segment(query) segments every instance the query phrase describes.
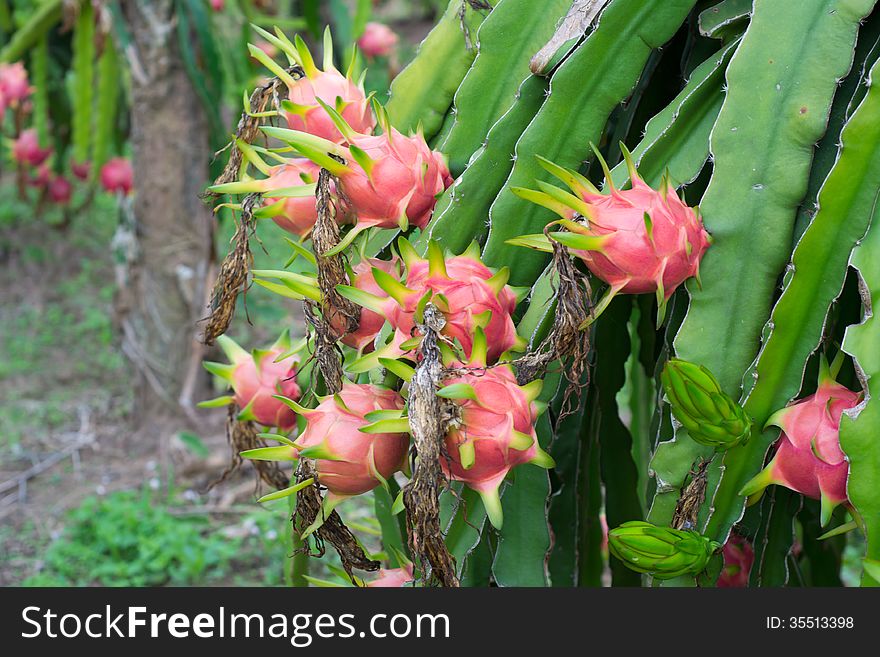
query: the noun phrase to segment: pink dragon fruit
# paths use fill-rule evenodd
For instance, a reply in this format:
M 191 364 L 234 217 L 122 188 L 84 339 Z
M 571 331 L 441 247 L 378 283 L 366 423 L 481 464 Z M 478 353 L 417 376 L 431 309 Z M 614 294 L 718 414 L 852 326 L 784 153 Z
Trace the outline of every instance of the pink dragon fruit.
M 226 364 L 207 362 L 203 365 L 210 372 L 228 381 L 234 394 L 230 396 L 225 396 L 199 404 L 203 407 L 213 407 L 227 405 L 234 401 L 241 410 L 237 418 L 242 421 L 254 421 L 266 427 L 275 427 L 283 431 L 290 431 L 296 424 L 296 413 L 285 403 L 276 397 L 280 395 L 293 400 L 300 398 L 300 389 L 296 381 L 296 357 L 278 358 L 290 351 L 290 335 L 286 330 L 269 349 L 247 352 L 227 336 L 221 336 L 216 340 L 232 363 Z
M 54 203 L 61 205 L 65 205 L 70 202 L 72 195 L 72 183 L 63 176 L 55 176 L 50 181 L 48 187 L 48 195 L 50 200 Z
M 303 433 L 294 443 L 301 457 L 314 458 L 318 482 L 329 490 L 324 500 L 323 512 L 303 534 L 303 538 L 321 526 L 325 518 L 338 504 L 346 499 L 372 490 L 404 467 L 408 451 L 409 439 L 405 432 L 363 431 L 377 418 L 385 418 L 389 413 L 399 418 L 404 405 L 403 398 L 396 391 L 378 386 L 346 382 L 338 394 L 325 397 L 314 410 L 305 409 L 293 403 L 289 405 L 306 419 L 307 425 Z
M 371 58 L 389 56 L 394 50 L 398 41 L 398 35 L 389 27 L 383 23 L 373 22 L 367 22 L 364 28 L 364 32 L 358 40 L 357 45 L 367 58 Z
M 52 148 L 40 149 L 39 139 L 35 129 L 23 130 L 12 146 L 12 154 L 14 159 L 20 163 L 38 167 L 44 163 L 52 153 Z
M 490 522 L 497 528 L 501 528 L 503 519 L 499 493 L 500 484 L 511 469 L 519 464 L 532 463 L 546 468 L 553 467 L 553 459 L 538 446 L 535 428 L 539 407 L 536 401 L 543 383 L 539 380 L 519 387 L 512 367 L 507 365 L 486 368 L 486 336 L 480 328 L 475 333 L 473 353 L 467 365 L 456 362 L 445 362 L 456 373 L 444 382 L 444 387 L 437 392 L 439 396 L 455 400 L 460 412 L 460 418 L 444 439 L 448 458 L 441 461 L 444 472 L 450 479 L 463 482 L 482 496 Z
M 482 328 L 489 337 L 488 360 L 493 364 L 505 351 L 524 348 L 525 342 L 517 334 L 511 317 L 522 290 L 516 290 L 506 285 L 510 270 L 504 268 L 495 273 L 479 260 L 479 250 L 476 243 L 461 256 L 445 256 L 436 241 L 429 242 L 427 259 L 421 259 L 407 240 L 400 238 L 398 245 L 407 270 L 405 285 L 383 271 L 373 271 L 376 283 L 385 292 L 382 296 L 351 287 L 339 287 L 340 293 L 367 309 L 384 317 L 403 340 L 410 337 L 417 321 L 416 317 L 424 302 L 429 299 L 444 313 L 446 320 L 444 334 L 460 343 L 466 357 L 471 357 L 476 328 Z M 364 367 L 375 365 L 374 361 L 380 357 L 395 357 L 403 354 L 399 349 L 401 340 L 396 340 L 385 350 L 378 350 L 373 358 L 364 361 Z
M 251 56 L 258 60 L 288 86 L 288 98 L 282 102 L 282 110 L 290 129 L 314 135 L 338 144 L 343 143 L 345 137 L 322 106 L 326 104 L 335 108 L 356 131 L 369 134 L 375 126 L 375 120 L 371 112 L 369 102 L 363 89 L 363 82 L 356 83 L 336 69 L 333 64 L 332 40 L 329 30 L 325 31 L 323 70 L 318 69 L 310 52 L 304 41 L 297 34 L 293 43 L 278 29 L 274 35 L 260 28 L 254 29 L 271 45 L 283 52 L 291 64 L 297 64 L 303 71 L 306 77 L 296 80 L 258 46 L 249 45 Z
M 754 560 L 754 549 L 748 540 L 736 534 L 731 534 L 722 551 L 724 565 L 716 584 L 717 588 L 727 588 L 748 587 L 750 573 Z
M 47 163 L 44 163 L 36 168 L 36 174 L 28 179 L 28 185 L 40 189 L 48 187 L 53 175 L 51 170 Z
M 91 163 L 87 161 L 80 163 L 73 161 L 71 163 L 71 171 L 76 178 L 83 181 L 88 180 L 91 169 Z
M 343 250 L 363 230 L 374 227 L 406 229 L 412 225 L 423 229 L 430 219 L 439 194 L 453 182 L 444 158 L 439 152 L 432 151 L 421 134 L 406 137 L 392 127 L 383 109 L 377 105 L 377 112 L 385 134 L 375 136 L 356 133 L 333 108 L 323 105 L 324 110 L 345 136 L 350 146 L 345 147 L 303 132 L 267 127 L 262 128 L 266 134 L 286 142 L 301 154 L 327 169 L 338 178 L 341 194 L 350 204 L 356 223 L 333 253 Z
M 367 584 L 366 587 L 381 588 L 401 588 L 414 581 L 413 564 L 407 564 L 406 566 L 394 569 L 380 569 L 378 577 Z
M 133 169 L 130 161 L 125 158 L 118 157 L 108 160 L 102 167 L 100 173 L 100 181 L 102 186 L 107 193 L 115 194 L 119 193 L 125 195 L 130 194 L 133 188 Z
M 0 64 L 0 97 L 6 105 L 16 106 L 27 98 L 33 92 L 33 88 L 29 84 L 27 72 L 22 62 L 16 62 L 11 64 Z
M 222 12 L 225 8 L 225 0 L 210 0 L 210 6 L 214 12 Z
M 839 431 L 841 416 L 845 410 L 855 407 L 861 402 L 862 396 L 837 383 L 832 374 L 839 366 L 836 361 L 830 368 L 823 359 L 817 392 L 777 412 L 768 420 L 767 425 L 777 426 L 782 430 L 775 454 L 770 463 L 741 490 L 740 494 L 758 497 L 769 484 L 778 484 L 821 502 L 821 521 L 823 526 L 828 522 L 835 507 L 848 501 L 846 488 L 849 466 L 839 442 Z
M 699 263 L 712 240 L 703 225 L 698 209 L 688 207 L 677 195 L 668 178 L 664 175 L 658 191 L 653 189 L 641 179 L 627 149 L 621 144 L 632 184 L 628 190 L 616 190 L 606 164 L 597 151 L 611 194 L 601 194 L 585 177 L 541 159 L 544 168 L 567 183 L 574 194 L 539 181 L 540 192 L 518 188 L 513 191 L 523 198 L 545 206 L 561 216 L 566 232 L 553 232 L 551 237 L 568 246 L 583 260 L 592 273 L 611 287 L 597 305 L 593 317 L 597 316 L 617 293 L 639 294 L 655 293 L 659 304 L 658 323 L 663 320 L 667 300 L 679 285 L 692 276 L 699 278 Z M 541 248 L 542 236 L 527 236 L 510 241 L 515 244 Z M 550 250 L 544 239 L 543 248 Z
M 377 269 L 392 277 L 399 277 L 401 273 L 400 268 L 400 262 L 396 257 L 389 261 L 369 258 L 363 260 L 353 267 L 350 277 L 353 287 L 361 291 L 380 297 L 386 296 L 385 292 L 375 279 L 373 270 Z M 385 323 L 385 318 L 380 314 L 366 308 L 362 308 L 360 322 L 357 330 L 343 336 L 342 342 L 362 353 L 367 353 L 373 350 L 373 343 Z

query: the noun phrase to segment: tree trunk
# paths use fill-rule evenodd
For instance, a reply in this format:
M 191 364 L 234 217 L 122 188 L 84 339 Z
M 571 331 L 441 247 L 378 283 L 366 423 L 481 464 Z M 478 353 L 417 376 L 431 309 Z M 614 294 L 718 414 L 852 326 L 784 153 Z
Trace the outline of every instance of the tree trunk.
M 136 420 L 140 430 L 154 434 L 163 430 L 162 418 L 195 419 L 193 404 L 208 396 L 208 379 L 201 367 L 203 348 L 199 340 L 197 323 L 206 313 L 206 301 L 213 277 L 213 219 L 210 209 L 199 199 L 209 178 L 209 129 L 204 110 L 184 69 L 179 53 L 173 0 L 123 0 L 122 7 L 134 41 L 127 52 L 132 78 L 131 138 L 136 195 L 129 211 L 132 245 L 121 296 L 120 321 L 123 331 L 123 349 L 140 373 L 136 402 Z

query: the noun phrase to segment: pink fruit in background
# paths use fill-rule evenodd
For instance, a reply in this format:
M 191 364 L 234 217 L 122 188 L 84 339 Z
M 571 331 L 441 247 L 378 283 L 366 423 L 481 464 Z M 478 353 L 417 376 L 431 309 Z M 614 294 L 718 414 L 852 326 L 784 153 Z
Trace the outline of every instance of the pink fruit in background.
M 6 105 L 15 105 L 23 101 L 33 92 L 33 88 L 29 84 L 27 72 L 22 62 L 16 62 L 11 64 L 0 64 L 0 97 Z
M 318 482 L 329 490 L 324 500 L 324 511 L 312 526 L 303 533 L 308 535 L 322 524 L 325 517 L 344 499 L 367 492 L 381 484 L 404 467 L 409 445 L 408 434 L 399 432 L 366 432 L 362 430 L 379 418 L 390 414 L 400 417 L 404 404 L 403 398 L 396 391 L 378 386 L 346 382 L 338 394 L 323 398 L 315 409 L 298 408 L 298 412 L 306 418 L 307 427 L 295 442 L 300 456 L 314 459 Z
M 398 245 L 407 270 L 405 284 L 383 272 L 374 272 L 375 281 L 385 294 L 379 295 L 348 287 L 340 287 L 340 292 L 356 303 L 386 318 L 397 333 L 408 338 L 417 322 L 416 315 L 428 297 L 444 315 L 446 322 L 444 334 L 460 343 L 466 357 L 471 357 L 475 333 L 478 328 L 484 330 L 488 338 L 488 361 L 493 364 L 505 351 L 523 348 L 525 342 L 518 336 L 511 317 L 517 302 L 517 293 L 506 284 L 509 274 L 507 267 L 495 273 L 479 260 L 479 248 L 475 245 L 459 256 L 445 256 L 437 243 L 433 241 L 429 243 L 427 259 L 420 258 L 408 241 L 400 239 Z M 377 355 L 395 357 L 401 355 L 401 351 L 389 352 Z
M 133 171 L 131 163 L 127 158 L 116 157 L 109 160 L 102 166 L 100 173 L 100 182 L 105 191 L 115 194 L 119 193 L 127 195 L 133 190 Z
M 210 0 L 210 5 L 213 11 L 218 12 L 222 12 L 225 8 L 225 0 Z
M 71 171 L 76 178 L 83 181 L 88 180 L 91 169 L 91 163 L 89 162 L 78 163 L 71 161 Z
M 722 551 L 724 565 L 716 584 L 718 588 L 747 587 L 749 582 L 750 571 L 754 561 L 754 549 L 748 540 L 732 532 Z
M 358 46 L 365 55 L 370 58 L 386 56 L 392 53 L 396 46 L 398 39 L 398 35 L 389 27 L 383 23 L 373 22 L 368 22 L 364 28 L 364 32 L 357 42 Z
M 51 201 L 57 204 L 67 204 L 71 200 L 72 192 L 72 185 L 69 180 L 62 176 L 55 176 L 50 181 L 48 187 L 48 195 Z
M 28 184 L 33 187 L 40 188 L 47 187 L 52 177 L 52 172 L 47 163 L 45 163 L 37 167 L 36 175 L 32 177 L 28 180 Z
M 414 581 L 413 565 L 409 564 L 403 567 L 394 569 L 379 569 L 379 577 L 367 583 L 367 587 L 382 588 L 386 587 L 391 588 L 396 588 L 403 587 Z
M 463 482 L 481 495 L 490 521 L 497 528 L 501 528 L 503 518 L 499 493 L 499 488 L 504 478 L 513 467 L 526 463 L 533 463 L 542 467 L 553 467 L 553 459 L 539 447 L 535 427 L 539 408 L 536 402 L 543 383 L 539 380 L 519 387 L 512 367 L 507 364 L 486 369 L 486 335 L 477 328 L 474 341 L 473 354 L 467 365 L 455 362 L 445 363 L 447 367 L 462 368 L 444 382 L 444 387 L 436 394 L 454 400 L 460 412 L 459 418 L 446 437 L 445 446 L 448 459 L 441 459 L 441 467 L 450 479 Z
M 617 293 L 639 294 L 655 292 L 659 305 L 658 322 L 662 320 L 668 299 L 679 285 L 692 276 L 699 277 L 699 264 L 711 241 L 697 209 L 687 206 L 677 195 L 666 175 L 661 181 L 659 190 L 654 190 L 640 178 L 630 154 L 621 143 L 632 183 L 631 189 L 618 190 L 613 184 L 605 162 L 599 157 L 605 171 L 610 194 L 602 194 L 582 175 L 542 160 L 542 166 L 567 183 L 575 195 L 548 184 L 539 183 L 540 191 L 518 188 L 514 191 L 521 197 L 545 206 L 560 215 L 567 231 L 551 233 L 552 237 L 572 249 L 573 253 L 582 259 L 591 272 L 610 286 L 604 298 L 598 302 L 594 315 L 598 315 Z M 521 237 L 513 243 L 523 243 Z
M 216 340 L 232 363 L 227 365 L 209 362 L 204 363 L 205 369 L 226 380 L 235 394 L 200 404 L 205 407 L 224 405 L 234 401 L 241 410 L 237 418 L 242 421 L 254 421 L 266 427 L 275 427 L 283 431 L 290 431 L 296 424 L 296 413 L 276 395 L 295 400 L 299 398 L 301 392 L 296 380 L 296 358 L 292 356 L 275 361 L 290 350 L 289 334 L 286 330 L 271 348 L 249 353 L 227 336 L 221 336 Z
M 387 296 L 375 279 L 372 269 L 376 268 L 391 276 L 397 278 L 401 275 L 399 259 L 395 258 L 389 261 L 368 258 L 363 260 L 353 267 L 351 279 L 352 287 L 367 293 L 382 297 Z M 374 340 L 381 330 L 385 322 L 384 316 L 366 308 L 361 309 L 360 322 L 357 330 L 341 337 L 343 343 L 362 352 L 372 351 Z
M 817 392 L 775 413 L 766 423 L 782 429 L 775 454 L 769 464 L 740 491 L 741 495 L 752 496 L 762 492 L 768 485 L 778 484 L 821 502 L 821 521 L 823 526 L 827 523 L 835 507 L 848 501 L 846 488 L 849 465 L 839 443 L 839 427 L 843 412 L 858 405 L 863 396 L 835 382 L 832 373 L 838 368 L 837 362 L 829 368 L 823 359 Z
M 341 193 L 350 204 L 357 223 L 337 249 L 344 249 L 360 231 L 373 227 L 407 229 L 410 225 L 422 228 L 429 222 L 437 196 L 453 182 L 443 155 L 430 149 L 421 133 L 407 137 L 391 127 L 382 108 L 377 109 L 385 133 L 377 136 L 358 134 L 329 106 L 324 106 L 327 116 L 332 118 L 349 143 L 348 148 L 300 131 L 281 130 L 273 128 L 262 128 L 268 135 L 277 137 L 290 144 L 299 152 L 337 176 Z M 331 154 L 342 160 L 344 164 L 333 158 Z
M 14 159 L 20 163 L 28 164 L 37 168 L 46 161 L 52 152 L 52 148 L 40 148 L 38 135 L 35 129 L 23 130 L 12 146 L 12 154 Z

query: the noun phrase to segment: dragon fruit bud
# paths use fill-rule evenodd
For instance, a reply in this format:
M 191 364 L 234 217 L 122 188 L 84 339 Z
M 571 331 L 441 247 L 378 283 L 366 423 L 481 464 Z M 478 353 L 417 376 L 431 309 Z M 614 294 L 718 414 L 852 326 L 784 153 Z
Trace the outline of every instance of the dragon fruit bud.
M 500 484 L 510 470 L 520 464 L 533 463 L 545 468 L 554 466 L 552 458 L 538 446 L 535 424 L 538 414 L 538 406 L 535 402 L 541 389 L 542 381 L 538 380 L 524 386 L 519 386 L 512 367 L 507 365 L 485 368 L 486 336 L 479 328 L 475 335 L 474 355 L 467 365 L 453 362 L 449 364 L 455 374 L 444 381 L 444 387 L 436 393 L 442 397 L 454 400 L 459 412 L 458 420 L 445 438 L 445 447 L 448 459 L 441 459 L 441 467 L 451 480 L 461 481 L 481 495 L 490 523 L 500 529 L 503 520 L 499 494 Z
M 40 149 L 39 139 L 35 129 L 23 130 L 12 146 L 12 153 L 13 157 L 17 162 L 33 166 L 38 167 L 46 161 L 52 152 L 51 148 Z
M 389 261 L 368 258 L 363 260 L 353 267 L 350 278 L 353 287 L 364 292 L 381 297 L 388 297 L 384 291 L 375 280 L 373 270 L 377 269 L 395 278 L 400 277 L 400 262 L 396 257 Z M 342 342 L 346 345 L 356 349 L 360 352 L 367 352 L 372 351 L 374 341 L 385 323 L 385 317 L 374 311 L 364 308 L 361 312 L 359 325 L 356 331 L 343 335 Z
M 496 362 L 503 352 L 524 348 L 525 341 L 518 336 L 511 316 L 518 301 L 518 292 L 506 285 L 510 273 L 506 267 L 495 273 L 480 261 L 478 249 L 475 245 L 460 256 L 445 255 L 435 241 L 429 242 L 427 259 L 421 258 L 407 240 L 401 238 L 397 243 L 408 272 L 404 283 L 380 271 L 373 271 L 377 284 L 384 292 L 383 296 L 366 293 L 362 290 L 341 286 L 339 292 L 356 303 L 385 317 L 398 334 L 409 337 L 419 320 L 419 314 L 429 300 L 444 314 L 446 321 L 444 334 L 460 343 L 466 358 L 473 358 L 473 346 L 477 329 L 484 331 L 489 343 L 487 358 L 490 364 Z M 395 357 L 402 353 L 389 351 L 380 355 Z
M 392 53 L 395 48 L 398 41 L 398 35 L 389 27 L 383 23 L 373 22 L 368 22 L 364 28 L 364 32 L 358 40 L 357 45 L 367 58 L 371 58 L 387 56 Z
M 324 510 L 315 523 L 304 532 L 303 538 L 316 530 L 333 508 L 346 498 L 367 492 L 381 484 L 385 485 L 388 478 L 404 467 L 410 438 L 404 432 L 367 431 L 377 416 L 383 418 L 389 414 L 400 417 L 404 404 L 403 398 L 396 391 L 378 386 L 346 382 L 338 394 L 325 397 L 314 410 L 299 408 L 307 423 L 306 429 L 295 442 L 301 456 L 314 459 L 318 482 L 328 490 L 324 503 Z
M 839 431 L 841 416 L 845 410 L 855 407 L 861 402 L 862 396 L 835 382 L 831 373 L 838 363 L 830 368 L 823 360 L 818 388 L 816 393 L 798 401 L 774 414 L 766 423 L 782 429 L 775 454 L 769 464 L 740 491 L 742 495 L 759 497 L 768 484 L 778 484 L 821 502 L 821 521 L 823 526 L 828 522 L 835 507 L 848 501 L 846 488 L 849 465 L 839 443 Z
M 413 565 L 409 564 L 403 567 L 394 569 L 379 569 L 379 577 L 367 583 L 367 587 L 382 588 L 398 588 L 403 587 L 414 581 Z
M 304 71 L 305 76 L 297 80 L 261 49 L 253 45 L 248 46 L 251 54 L 288 86 L 288 96 L 281 106 L 289 128 L 296 131 L 301 131 L 340 145 L 346 138 L 323 108 L 325 104 L 333 107 L 356 132 L 371 133 L 375 126 L 375 120 L 361 82 L 355 83 L 350 77 L 339 72 L 333 64 L 332 39 L 328 28 L 324 36 L 323 70 L 318 68 L 307 46 L 300 36 L 296 35 L 293 43 L 277 29 L 274 35 L 260 28 L 254 28 L 268 43 L 284 53 L 291 65 L 297 65 Z
M 50 181 L 48 187 L 48 195 L 51 201 L 56 204 L 65 205 L 70 202 L 72 195 L 72 183 L 63 176 L 55 176 Z
M 724 565 L 716 584 L 718 588 L 748 587 L 750 571 L 754 561 L 754 549 L 748 540 L 736 534 L 731 534 L 728 540 L 723 546 L 722 551 Z
M 290 351 L 290 336 L 286 330 L 270 349 L 255 350 L 250 354 L 227 336 L 221 336 L 216 340 L 232 363 L 227 365 L 208 362 L 204 364 L 206 369 L 228 381 L 233 391 L 233 395 L 206 402 L 200 405 L 207 407 L 234 402 L 241 410 L 237 419 L 243 421 L 254 421 L 267 427 L 274 427 L 287 432 L 296 425 L 296 414 L 279 396 L 295 400 L 299 398 L 301 392 L 296 380 L 296 357 L 292 355 L 279 359 Z
M 109 193 L 115 194 L 116 193 L 129 194 L 133 188 L 133 173 L 131 162 L 125 158 L 118 157 L 108 160 L 102 167 L 100 173 L 100 181 L 103 188 Z
M 83 181 L 88 180 L 91 168 L 91 163 L 87 161 L 80 163 L 73 161 L 71 163 L 71 171 L 76 178 Z
M 679 530 L 668 527 L 657 526 L 643 521 L 627 521 L 609 532 L 609 551 L 629 568 L 637 572 L 651 574 L 658 580 L 666 580 L 685 575 L 697 576 L 706 569 L 713 554 L 720 549 L 721 545 L 692 530 Z
M 542 160 L 545 169 L 565 182 L 574 194 L 545 183 L 539 183 L 540 191 L 517 188 L 515 194 L 551 209 L 563 218 L 559 222 L 567 231 L 551 233 L 551 237 L 569 247 L 586 265 L 593 274 L 611 287 L 598 303 L 593 316 L 598 315 L 617 293 L 639 294 L 655 293 L 659 304 L 658 323 L 663 320 L 667 301 L 678 286 L 691 276 L 699 278 L 699 264 L 711 241 L 697 209 L 687 206 L 677 195 L 667 176 L 662 177 L 659 190 L 652 189 L 639 175 L 629 152 L 621 145 L 632 183 L 631 189 L 619 190 L 613 185 L 606 163 L 596 151 L 605 172 L 609 194 L 600 193 L 590 182 L 578 173 Z M 539 240 L 544 236 L 526 236 L 511 242 L 541 248 L 528 242 L 530 237 Z
M 22 62 L 16 62 L 11 64 L 0 64 L 0 95 L 4 100 L 5 104 L 10 105 L 16 105 L 24 100 L 33 92 L 33 88 L 29 84 L 27 72 Z

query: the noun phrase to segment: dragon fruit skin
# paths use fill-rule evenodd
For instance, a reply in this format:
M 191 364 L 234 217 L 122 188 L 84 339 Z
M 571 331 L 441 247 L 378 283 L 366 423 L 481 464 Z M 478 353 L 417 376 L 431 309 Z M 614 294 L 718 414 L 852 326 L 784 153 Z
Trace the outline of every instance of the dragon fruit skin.
M 441 459 L 441 467 L 449 480 L 460 481 L 480 494 L 492 525 L 500 529 L 503 521 L 499 493 L 500 484 L 511 469 L 525 463 L 533 463 L 545 467 L 552 467 L 554 461 L 538 445 L 535 425 L 538 415 L 536 400 L 541 388 L 541 381 L 536 381 L 519 387 L 512 367 L 507 365 L 485 368 L 486 347 L 484 334 L 478 329 L 474 347 L 474 354 L 468 364 L 450 363 L 455 375 L 445 380 L 439 396 L 455 400 L 460 416 L 445 438 L 445 449 L 449 459 Z
M 743 488 L 740 494 L 750 496 L 760 494 L 769 484 L 778 484 L 821 502 L 821 521 L 823 526 L 828 522 L 835 507 L 848 501 L 846 488 L 849 466 L 839 442 L 839 431 L 841 416 L 845 410 L 855 407 L 861 402 L 862 396 L 835 382 L 824 366 L 817 392 L 773 414 L 767 425 L 777 426 L 782 430 L 775 454 L 769 464 Z
M 414 573 L 412 564 L 407 564 L 406 566 L 394 569 L 380 569 L 378 577 L 366 584 L 367 587 L 376 588 L 401 588 L 414 581 Z
M 82 163 L 71 161 L 71 171 L 74 176 L 81 181 L 85 181 L 89 179 L 91 168 L 91 163 L 87 161 Z
M 24 164 L 28 164 L 34 167 L 40 167 L 49 157 L 53 152 L 51 148 L 44 149 L 40 148 L 38 135 L 35 129 L 29 129 L 21 132 L 21 133 L 12 145 L 12 156 L 18 162 Z
M 388 26 L 382 23 L 374 22 L 366 22 L 363 33 L 356 43 L 367 58 L 383 57 L 391 54 L 395 48 L 399 39 L 398 35 Z
M 407 137 L 391 127 L 385 134 L 373 136 L 367 135 L 351 136 L 351 145 L 364 153 L 366 167 L 349 154 L 349 170 L 339 176 L 341 189 L 352 205 L 359 227 L 404 228 L 411 226 L 424 228 L 430 219 L 436 202 L 436 197 L 451 185 L 452 179 L 444 157 L 438 152 L 432 151 L 421 134 Z
M 3 101 L 0 105 L 11 105 L 16 106 L 27 98 L 35 90 L 29 84 L 27 72 L 22 62 L 17 62 L 10 64 L 0 64 L 0 97 Z
M 657 321 L 662 321 L 666 303 L 677 287 L 690 277 L 699 278 L 699 264 L 711 241 L 697 209 L 689 207 L 678 196 L 668 177 L 664 176 L 658 190 L 653 189 L 639 175 L 629 153 L 621 143 L 632 183 L 629 189 L 619 190 L 613 184 L 605 162 L 599 157 L 605 171 L 609 194 L 600 193 L 590 182 L 578 174 L 542 160 L 542 165 L 549 171 L 566 181 L 575 195 L 540 182 L 541 192 L 519 189 L 514 190 L 519 196 L 550 208 L 562 217 L 561 223 L 569 232 L 554 233 L 550 236 L 568 246 L 575 255 L 582 259 L 591 272 L 610 286 L 607 296 L 598 305 L 602 310 L 616 293 L 636 294 L 656 293 L 660 309 Z
M 716 584 L 717 588 L 740 588 L 748 586 L 751 568 L 754 562 L 754 549 L 748 540 L 732 532 L 722 551 L 724 565 Z
M 304 236 L 310 233 L 317 219 L 316 199 L 313 193 L 302 197 L 273 198 L 269 196 L 264 199 L 264 206 L 271 206 L 277 203 L 280 214 L 273 215 L 272 219 L 275 224 L 286 231 L 299 236 Z M 277 190 L 313 184 L 317 181 L 319 167 L 307 159 L 298 158 L 272 168 L 270 177 L 261 182 L 266 190 Z
M 73 187 L 70 181 L 63 176 L 56 176 L 50 179 L 47 190 L 49 198 L 54 204 L 65 205 L 71 201 Z
M 295 411 L 275 396 L 278 395 L 295 400 L 302 394 L 296 380 L 296 358 L 291 356 L 276 362 L 279 357 L 289 351 L 290 339 L 286 330 L 271 348 L 249 353 L 227 336 L 221 336 L 216 340 L 230 360 L 231 364 L 205 363 L 205 368 L 228 381 L 233 391 L 232 400 L 241 410 L 237 418 L 242 421 L 254 421 L 266 427 L 274 427 L 287 432 L 296 426 L 297 416 Z
M 322 109 L 344 135 L 349 146 L 342 146 L 300 131 L 263 127 L 263 132 L 272 137 L 277 137 L 334 174 L 338 180 L 340 195 L 345 198 L 356 224 L 337 248 L 341 250 L 361 231 L 374 227 L 406 230 L 412 225 L 423 229 L 430 220 L 438 195 L 451 185 L 452 180 L 444 155 L 431 150 L 421 133 L 407 137 L 391 126 L 385 111 L 377 104 L 377 113 L 384 132 L 380 135 L 360 134 L 330 106 L 322 104 Z
M 328 490 L 323 503 L 323 511 L 303 534 L 303 539 L 316 530 L 335 507 L 347 498 L 365 493 L 382 484 L 405 465 L 410 437 L 405 433 L 369 433 L 360 430 L 372 422 L 367 414 L 385 411 L 403 411 L 404 400 L 396 391 L 374 385 L 345 382 L 338 394 L 323 398 L 315 410 L 299 409 L 308 424 L 295 443 L 301 457 L 313 458 L 318 482 Z
M 397 346 L 411 336 L 416 323 L 416 315 L 421 302 L 426 294 L 444 315 L 447 322 L 442 333 L 460 343 L 466 358 L 472 357 L 476 329 L 483 329 L 488 337 L 488 363 L 495 363 L 504 352 L 523 348 L 525 341 L 518 336 L 511 316 L 517 304 L 517 293 L 506 284 L 510 273 L 506 267 L 495 273 L 479 260 L 479 250 L 475 245 L 460 256 L 444 255 L 437 243 L 430 241 L 428 249 L 428 259 L 421 259 L 406 239 L 400 238 L 398 245 L 407 270 L 405 285 L 392 277 L 380 276 L 375 278 L 384 295 L 368 294 L 348 294 L 349 288 L 339 290 L 352 300 L 383 316 L 395 330 L 397 337 L 384 355 L 394 357 L 403 355 Z
M 101 184 L 105 191 L 112 194 L 119 193 L 126 195 L 130 194 L 133 188 L 133 169 L 130 161 L 125 158 L 118 157 L 108 160 L 102 167 L 99 175 Z
M 387 261 L 374 258 L 366 258 L 353 267 L 350 278 L 353 287 L 376 296 L 386 296 L 385 292 L 376 282 L 373 272 L 374 268 L 396 277 L 400 277 L 400 262 L 397 258 Z M 374 341 L 385 323 L 385 318 L 380 314 L 368 309 L 364 308 L 361 311 L 359 327 L 354 331 L 346 334 L 341 338 L 343 343 L 363 353 L 372 351 Z

